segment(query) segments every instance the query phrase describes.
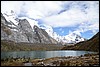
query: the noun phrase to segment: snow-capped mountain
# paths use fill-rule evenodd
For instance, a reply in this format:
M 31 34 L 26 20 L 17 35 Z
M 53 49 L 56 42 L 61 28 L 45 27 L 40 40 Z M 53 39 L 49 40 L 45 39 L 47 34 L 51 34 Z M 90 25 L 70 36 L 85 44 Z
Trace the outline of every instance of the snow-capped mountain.
M 71 33 L 67 35 L 66 35 L 63 40 L 68 43 L 77 43 L 81 41 L 85 41 L 86 39 L 82 37 L 75 33 Z
M 59 42 L 63 43 L 61 44 L 70 43 L 77 43 L 83 41 L 87 40 L 86 39 L 82 37 L 75 33 L 71 33 L 65 36 L 59 36 L 59 35 L 53 38 L 55 39 Z
M 16 27 L 17 27 L 19 22 L 17 20 L 17 16 L 12 9 L 11 12 L 7 12 L 2 14 L 7 22 L 6 21 L 6 25 L 10 27 L 12 29 L 10 30 L 17 31 L 18 31 Z
M 48 25 L 42 24 L 44 25 L 40 25 L 40 28 L 45 29 L 46 32 L 53 38 L 59 42 L 63 43 L 61 44 L 68 43 L 77 43 L 81 41 L 85 41 L 86 39 L 82 37 L 75 33 L 71 33 L 65 36 L 61 36 L 59 35 L 55 32 L 54 32 L 52 27 Z
M 3 15 L 7 21 L 9 27 L 11 27 L 11 30 L 16 31 L 18 31 L 18 27 L 17 29 L 19 23 L 19 19 L 23 19 L 21 20 L 26 19 L 28 21 L 31 26 L 31 27 L 34 33 L 34 27 L 33 29 L 34 25 L 35 25 L 42 29 L 43 29 L 47 32 L 49 36 L 53 38 L 60 43 L 64 44 L 65 43 L 77 43 L 81 41 L 82 41 L 86 40 L 80 36 L 79 35 L 75 33 L 71 33 L 65 36 L 61 36 L 59 35 L 55 32 L 54 32 L 52 27 L 48 25 L 44 24 L 37 24 L 39 23 L 35 20 L 29 19 L 31 18 L 23 17 L 19 17 L 15 14 L 13 10 L 10 10 L 12 11 L 8 13 L 4 13 Z M 10 23 L 9 24 L 9 22 L 10 22 Z
M 35 23 L 36 22 L 31 22 L 30 23 L 29 18 L 24 17 L 20 18 L 16 17 L 14 13 L 14 12 L 11 11 L 8 15 L 8 13 L 4 13 L 2 14 L 1 12 L 1 40 L 5 40 L 10 41 L 8 40 L 13 41 L 19 43 L 19 42 L 34 43 L 38 43 L 53 44 L 57 44 L 58 42 L 54 39 L 48 35 L 48 34 L 45 30 L 38 27 Z M 32 23 L 33 23 L 33 25 L 29 24 Z

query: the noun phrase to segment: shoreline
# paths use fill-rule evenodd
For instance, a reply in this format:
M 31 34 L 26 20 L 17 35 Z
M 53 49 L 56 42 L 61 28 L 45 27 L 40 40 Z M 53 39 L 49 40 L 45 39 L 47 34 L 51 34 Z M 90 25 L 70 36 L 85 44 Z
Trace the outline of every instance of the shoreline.
M 25 58 L 26 59 L 22 58 L 18 58 L 12 59 L 14 58 L 6 60 L 5 61 L 1 60 L 1 66 L 99 66 L 99 52 L 97 53 L 94 54 L 94 53 L 82 55 L 80 56 L 70 56 L 64 57 L 66 56 L 62 57 L 55 57 L 43 59 L 37 59 L 39 58 L 35 59 Z

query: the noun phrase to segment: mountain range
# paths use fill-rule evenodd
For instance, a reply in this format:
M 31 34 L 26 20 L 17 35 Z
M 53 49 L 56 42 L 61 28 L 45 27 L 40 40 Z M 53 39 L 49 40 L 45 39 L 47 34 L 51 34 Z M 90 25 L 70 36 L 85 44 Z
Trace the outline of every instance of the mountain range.
M 8 40 L 17 42 L 21 42 L 36 43 L 44 43 L 49 44 L 50 43 L 57 44 L 57 41 L 53 39 L 53 38 L 48 35 L 48 33 L 43 29 L 37 27 L 39 26 L 34 25 L 34 29 L 32 29 L 29 23 L 26 19 L 18 19 L 18 17 L 16 21 L 16 18 L 13 17 L 13 15 L 9 15 L 9 16 L 5 14 L 4 16 L 1 12 L 1 40 Z
M 18 42 L 23 42 L 34 43 L 38 43 L 53 44 L 59 44 L 59 43 L 64 45 L 66 43 L 77 43 L 81 41 L 85 41 L 87 39 L 83 38 L 77 34 L 73 33 L 71 33 L 65 36 L 60 36 L 56 33 L 54 32 L 52 27 L 48 25 L 39 25 L 33 24 L 33 27 L 28 20 L 28 18 L 26 19 L 25 17 L 21 18 L 16 17 L 16 13 L 15 15 L 14 11 L 10 11 L 12 12 L 8 14 L 6 13 L 2 14 L 1 12 L 1 40 L 8 40 Z

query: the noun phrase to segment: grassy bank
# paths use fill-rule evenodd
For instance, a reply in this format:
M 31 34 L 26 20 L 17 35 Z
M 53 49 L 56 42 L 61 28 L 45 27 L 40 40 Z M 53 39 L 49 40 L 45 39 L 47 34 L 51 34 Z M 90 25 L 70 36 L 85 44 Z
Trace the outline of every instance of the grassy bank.
M 48 44 L 34 43 L 35 44 L 31 43 L 16 43 L 12 41 L 1 41 L 1 51 L 28 51 L 41 50 L 62 50 L 60 49 L 64 46 L 60 45 L 52 44 Z

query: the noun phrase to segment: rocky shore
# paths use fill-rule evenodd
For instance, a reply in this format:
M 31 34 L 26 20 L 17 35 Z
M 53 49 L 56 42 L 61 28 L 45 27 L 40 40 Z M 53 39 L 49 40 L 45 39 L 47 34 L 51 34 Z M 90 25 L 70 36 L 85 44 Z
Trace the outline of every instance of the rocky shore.
M 10 59 L 6 60 L 8 59 L 5 60 L 1 60 L 1 66 L 99 66 L 99 53 L 95 53 L 97 54 L 87 54 L 79 56 L 74 56 L 60 57 L 55 57 L 43 59 L 29 59 L 31 58 L 24 59 L 22 58 L 12 59 L 8 60 Z

